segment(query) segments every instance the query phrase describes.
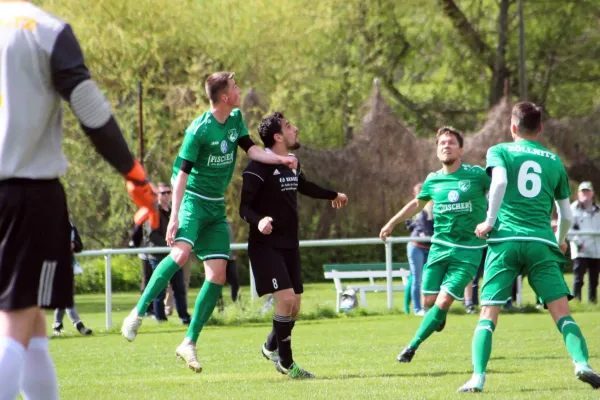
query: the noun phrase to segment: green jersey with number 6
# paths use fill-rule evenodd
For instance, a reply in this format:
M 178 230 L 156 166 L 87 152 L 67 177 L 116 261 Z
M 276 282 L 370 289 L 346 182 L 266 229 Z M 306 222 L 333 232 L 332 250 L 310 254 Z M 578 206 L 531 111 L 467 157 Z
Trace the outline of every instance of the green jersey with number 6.
M 431 242 L 447 246 L 470 249 L 477 248 L 483 248 L 487 246 L 485 240 L 478 238 L 474 232 L 477 224 L 485 219 L 487 202 L 486 193 L 490 186 L 490 179 L 482 167 L 475 165 L 462 164 L 455 173 L 447 174 L 442 170 L 428 174 L 421 191 L 416 198 L 425 201 L 433 200 L 434 232 Z
M 507 171 L 507 185 L 505 194 L 494 229 L 490 233 L 488 243 L 517 240 L 540 241 L 557 247 L 555 236 L 550 224 L 551 215 L 554 200 L 568 199 L 571 194 L 568 182 L 568 177 L 561 159 L 536 141 L 520 140 L 510 143 L 501 143 L 490 148 L 487 153 L 487 170 L 490 174 L 493 167 L 504 167 Z
M 172 179 L 176 177 L 179 172 L 182 159 L 194 162 L 194 166 L 190 174 L 186 190 L 199 197 L 208 200 L 223 200 L 225 191 L 231 179 L 234 170 L 239 139 L 249 134 L 246 127 L 240 109 L 234 109 L 224 124 L 220 124 L 214 117 L 209 109 L 190 124 L 186 130 L 184 139 L 179 154 L 174 163 Z

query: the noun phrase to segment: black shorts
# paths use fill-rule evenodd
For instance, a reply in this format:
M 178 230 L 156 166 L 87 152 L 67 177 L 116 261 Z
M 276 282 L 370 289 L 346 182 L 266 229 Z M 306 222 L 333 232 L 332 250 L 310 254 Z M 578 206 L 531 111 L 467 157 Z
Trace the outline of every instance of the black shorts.
M 303 293 L 303 288 L 301 272 L 301 265 L 299 248 L 283 249 L 274 248 L 267 245 L 249 242 L 248 252 L 258 295 L 260 296 L 286 289 L 292 288 L 297 295 Z
M 50 180 L 8 179 L 0 182 L 0 310 L 9 311 L 38 306 L 44 308 L 64 308 L 73 306 L 73 272 L 71 246 L 71 229 L 64 190 L 58 179 Z

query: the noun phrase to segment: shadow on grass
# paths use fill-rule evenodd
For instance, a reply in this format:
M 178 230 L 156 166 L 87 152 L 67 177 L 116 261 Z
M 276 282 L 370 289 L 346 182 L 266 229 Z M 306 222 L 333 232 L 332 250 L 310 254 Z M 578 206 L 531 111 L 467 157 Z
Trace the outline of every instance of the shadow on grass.
M 438 377 L 454 375 L 462 375 L 469 376 L 472 374 L 472 370 L 466 370 L 464 371 L 447 371 L 425 372 L 408 373 L 398 372 L 389 372 L 378 374 L 367 375 L 355 374 L 350 374 L 338 376 L 328 376 L 318 377 L 318 380 L 344 380 L 359 379 L 382 378 L 399 378 L 404 377 L 408 378 L 415 377 Z M 520 373 L 523 371 L 507 371 L 505 370 L 501 371 L 489 370 L 488 373 L 492 373 L 497 375 L 514 374 Z

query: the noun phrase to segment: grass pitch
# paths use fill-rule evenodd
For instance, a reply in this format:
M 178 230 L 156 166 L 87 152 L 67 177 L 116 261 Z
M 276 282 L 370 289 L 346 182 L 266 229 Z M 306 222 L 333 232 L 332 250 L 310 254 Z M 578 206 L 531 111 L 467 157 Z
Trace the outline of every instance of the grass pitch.
M 461 314 L 461 306 L 456 305 L 443 332 L 434 334 L 419 350 L 411 364 L 399 364 L 395 357 L 410 340 L 422 319 L 385 309 L 385 293 L 368 294 L 368 312 L 356 312 L 354 316 L 331 318 L 335 299 L 331 284 L 306 285 L 305 316 L 295 326 L 293 340 L 294 358 L 303 367 L 316 375 L 316 381 L 294 381 L 276 372 L 272 364 L 261 356 L 260 347 L 270 329 L 269 314 L 263 315 L 258 311 L 260 304 L 251 305 L 244 293 L 245 311 L 233 304 L 227 307 L 225 316 L 218 316 L 202 332 L 198 345 L 198 356 L 205 370 L 200 374 L 192 373 L 173 353 L 186 333 L 174 315 L 165 325 L 146 318 L 136 342 L 130 343 L 116 333 L 123 319 L 137 300 L 137 293 L 114 295 L 114 329 L 104 331 L 104 304 L 102 295 L 84 295 L 75 298 L 83 321 L 94 330 L 94 337 L 80 337 L 70 325 L 64 337 L 52 339 L 50 346 L 57 370 L 62 399 L 291 399 L 446 399 L 480 396 L 490 399 L 526 398 L 531 399 L 598 399 L 600 394 L 574 377 L 572 364 L 558 331 L 547 312 L 502 314 L 496 331 L 485 391 L 481 394 L 459 394 L 455 391 L 471 376 L 471 339 L 478 316 Z M 592 366 L 600 369 L 600 309 L 585 305 L 576 305 L 574 317 L 581 327 L 589 346 Z M 402 293 L 395 293 L 395 305 L 402 309 Z M 524 300 L 533 303 L 533 293 L 527 288 Z M 195 295 L 194 291 L 190 296 L 190 312 Z

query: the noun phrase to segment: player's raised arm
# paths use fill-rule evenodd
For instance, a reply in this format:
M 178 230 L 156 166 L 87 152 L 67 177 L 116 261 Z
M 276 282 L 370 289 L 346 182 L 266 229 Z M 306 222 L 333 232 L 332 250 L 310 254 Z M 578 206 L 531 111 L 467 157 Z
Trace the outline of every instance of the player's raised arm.
M 87 67 L 79 44 L 70 26 L 66 25 L 55 41 L 50 57 L 52 82 L 55 88 L 62 98 L 69 103 L 83 130 L 87 134 L 98 153 L 128 180 L 128 190 L 134 203 L 141 207 L 154 208 L 155 196 L 147 181 L 146 174 L 142 166 L 134 159 L 112 114 L 108 101 L 92 79 Z
M 381 229 L 379 237 L 385 241 L 399 221 L 402 221 L 408 218 L 413 216 L 423 210 L 423 209 L 427 203 L 427 201 L 417 198 L 415 198 L 404 206 L 397 214 L 388 221 L 385 226 Z
M 263 149 L 253 144 L 247 151 L 248 156 L 253 160 L 267 164 L 281 164 L 293 169 L 297 168 L 298 161 L 295 157 L 291 156 L 280 156 L 273 153 L 267 152 Z

